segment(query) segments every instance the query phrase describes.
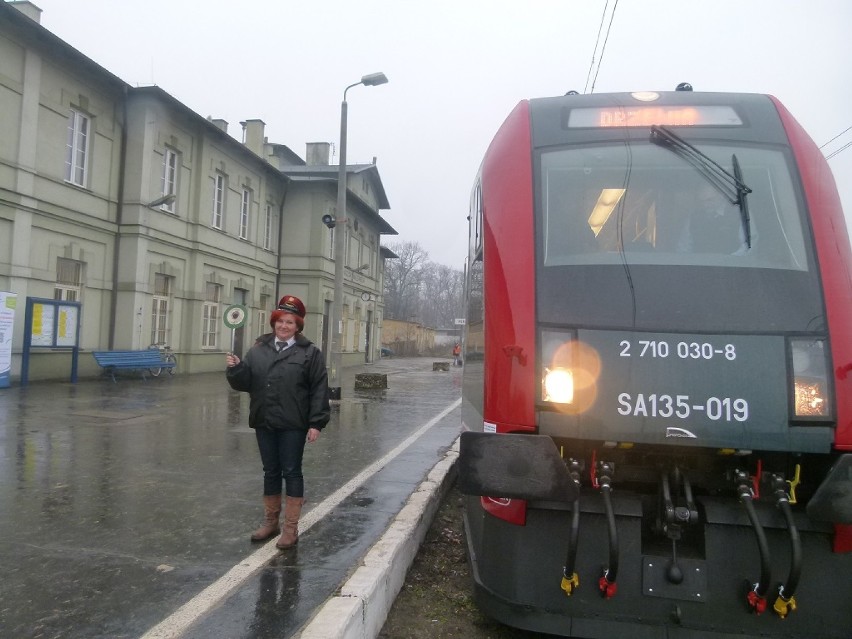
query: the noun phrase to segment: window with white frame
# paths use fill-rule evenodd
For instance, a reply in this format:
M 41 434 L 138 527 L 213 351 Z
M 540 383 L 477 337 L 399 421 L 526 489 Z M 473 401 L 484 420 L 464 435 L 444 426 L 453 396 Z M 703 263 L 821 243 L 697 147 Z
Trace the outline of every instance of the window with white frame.
M 167 147 L 163 156 L 163 171 L 161 177 L 161 193 L 164 198 L 170 195 L 176 195 L 177 191 L 177 182 L 179 162 L 179 156 L 177 152 Z M 163 203 L 160 208 L 165 211 L 175 213 L 175 199 Z
M 365 275 L 370 276 L 372 275 L 372 252 L 369 246 L 364 243 L 360 243 L 361 258 L 360 258 L 358 266 L 367 265 L 367 268 L 360 271 Z
M 91 121 L 88 116 L 72 108 L 68 120 L 65 169 L 65 181 L 80 186 L 86 186 L 87 182 L 89 154 L 89 144 Z
M 251 203 L 251 189 L 243 188 L 240 211 L 239 234 L 239 239 L 248 239 L 249 231 L 249 222 Z
M 208 282 L 206 285 L 206 294 L 203 309 L 202 342 L 202 348 L 212 349 L 217 347 L 218 328 L 220 323 L 219 314 L 222 291 L 222 286 L 214 283 Z
M 57 270 L 56 283 L 54 289 L 54 299 L 65 301 L 81 301 L 83 262 L 71 259 L 58 257 L 57 260 Z
M 171 277 L 161 274 L 155 274 L 154 291 L 152 304 L 151 331 L 151 344 L 159 346 L 168 344 L 168 320 L 173 280 Z
M 357 236 L 350 234 L 349 237 L 349 241 L 348 245 L 349 249 L 347 256 L 347 263 L 352 269 L 356 269 L 360 267 L 359 259 L 360 253 L 360 242 Z
M 272 220 L 272 206 L 268 203 L 266 206 L 264 230 L 263 248 L 266 250 L 271 250 L 272 244 L 273 221 Z
M 269 295 L 260 295 L 260 301 L 259 299 L 260 308 L 257 313 L 257 328 L 256 326 L 257 335 L 261 335 L 269 332 L 270 329 L 268 323 Z
M 224 174 L 217 174 L 213 179 L 213 203 L 211 225 L 214 228 L 222 230 L 225 197 L 226 181 Z

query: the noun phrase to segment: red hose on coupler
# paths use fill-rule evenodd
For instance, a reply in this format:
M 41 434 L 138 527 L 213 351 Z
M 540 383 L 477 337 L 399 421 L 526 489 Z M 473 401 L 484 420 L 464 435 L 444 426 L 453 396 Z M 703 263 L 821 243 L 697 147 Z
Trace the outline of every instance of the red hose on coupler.
M 770 554 L 768 544 L 765 533 L 759 521 L 753 502 L 753 497 L 750 479 L 747 473 L 737 470 L 736 475 L 738 496 L 745 509 L 757 540 L 760 559 L 760 578 L 758 582 L 752 585 L 752 589 L 747 596 L 747 602 L 750 608 L 757 614 L 762 614 L 768 605 L 766 597 L 771 579 Z

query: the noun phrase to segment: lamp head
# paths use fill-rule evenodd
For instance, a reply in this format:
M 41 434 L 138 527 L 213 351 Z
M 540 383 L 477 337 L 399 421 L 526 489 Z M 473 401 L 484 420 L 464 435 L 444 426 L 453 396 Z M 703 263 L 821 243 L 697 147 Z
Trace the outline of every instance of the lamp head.
M 336 225 L 336 218 L 330 214 L 326 214 L 321 217 L 323 223 L 329 228 L 334 228 Z
M 383 84 L 388 82 L 388 80 L 384 73 L 380 72 L 364 75 L 361 79 L 361 83 L 366 86 L 373 86 Z
M 167 206 L 172 204 L 176 199 L 176 194 L 168 194 L 163 196 L 162 196 L 147 204 L 146 206 L 150 208 L 154 208 L 165 205 Z

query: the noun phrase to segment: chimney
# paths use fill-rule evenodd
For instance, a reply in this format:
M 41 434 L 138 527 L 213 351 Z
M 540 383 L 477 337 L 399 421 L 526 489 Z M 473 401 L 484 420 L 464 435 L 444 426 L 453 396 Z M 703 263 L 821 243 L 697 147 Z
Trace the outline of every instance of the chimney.
M 264 133 L 265 123 L 259 119 L 251 119 L 240 123 L 243 129 L 243 143 L 247 149 L 262 157 L 264 156 Z
M 24 0 L 26 1 L 15 1 L 7 3 L 40 25 L 40 21 L 42 10 L 31 2 Z
M 227 133 L 228 126 L 228 122 L 223 119 L 215 119 L 211 116 L 207 116 L 207 120 L 213 124 L 223 132 Z
M 306 164 L 309 166 L 329 166 L 330 148 L 330 143 L 324 142 L 306 143 Z

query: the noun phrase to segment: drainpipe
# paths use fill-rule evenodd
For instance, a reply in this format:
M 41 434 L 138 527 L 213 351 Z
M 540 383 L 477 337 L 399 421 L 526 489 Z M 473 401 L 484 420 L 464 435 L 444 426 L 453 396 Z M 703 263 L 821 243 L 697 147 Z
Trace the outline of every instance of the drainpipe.
M 116 321 L 118 292 L 119 253 L 123 215 L 127 145 L 128 109 L 128 89 L 126 84 L 123 88 L 122 115 L 123 120 L 121 128 L 120 141 L 120 158 L 116 215 L 116 231 L 114 243 L 112 277 L 112 287 L 110 303 L 108 338 L 108 350 L 113 350 L 115 343 Z
M 281 284 L 281 265 L 282 255 L 283 233 L 283 212 L 290 181 L 288 177 L 284 176 L 285 178 L 284 188 L 279 207 L 279 224 L 277 246 L 277 260 L 275 284 L 275 298 L 273 301 L 273 306 L 277 306 L 278 301 L 281 296 L 280 290 Z

